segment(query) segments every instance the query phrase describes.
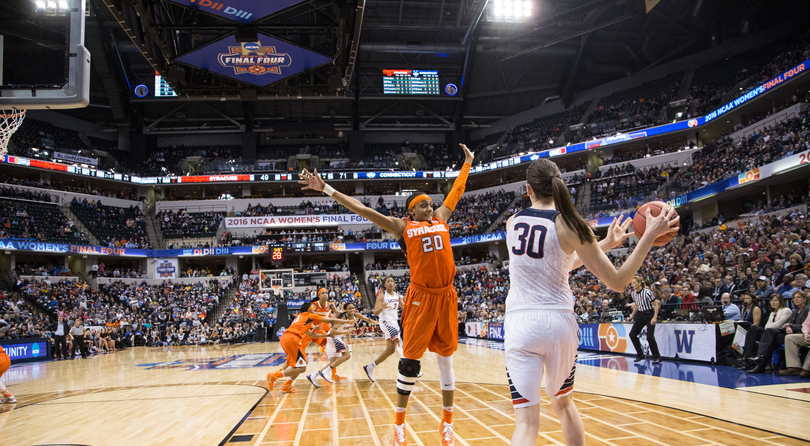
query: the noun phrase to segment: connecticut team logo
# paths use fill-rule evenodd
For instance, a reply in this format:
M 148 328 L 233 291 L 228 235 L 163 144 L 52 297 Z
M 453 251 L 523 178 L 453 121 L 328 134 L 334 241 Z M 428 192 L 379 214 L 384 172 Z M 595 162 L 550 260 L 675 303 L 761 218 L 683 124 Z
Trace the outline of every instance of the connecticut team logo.
M 688 127 L 692 128 L 697 126 L 698 124 L 698 120 L 696 119 L 690 119 L 688 122 Z
M 238 46 L 232 46 L 228 47 L 230 52 L 218 55 L 219 63 L 224 67 L 228 67 L 233 68 L 235 74 L 252 74 L 256 75 L 271 74 L 281 74 L 281 68 L 288 67 L 291 65 L 291 58 L 289 54 L 285 53 L 276 53 L 275 46 L 261 46 L 261 42 L 245 42 Z
M 615 352 L 622 353 L 626 352 L 627 346 L 627 341 L 625 337 L 625 329 L 623 325 L 604 324 L 600 324 L 598 338 L 599 336 L 600 350 L 605 351 L 609 350 Z

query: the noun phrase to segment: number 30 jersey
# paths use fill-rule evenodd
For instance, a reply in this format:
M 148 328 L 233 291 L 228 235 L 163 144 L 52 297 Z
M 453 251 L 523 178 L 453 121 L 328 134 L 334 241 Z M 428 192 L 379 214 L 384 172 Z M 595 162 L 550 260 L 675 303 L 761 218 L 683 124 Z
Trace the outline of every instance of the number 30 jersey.
M 528 208 L 517 213 L 507 231 L 506 239 L 509 258 L 510 287 L 506 302 L 506 312 L 529 310 L 556 310 L 573 311 L 574 305 L 572 292 L 569 283 L 569 273 L 573 263 L 573 254 L 566 254 L 560 245 L 554 222 L 560 213 L 555 210 L 543 210 Z
M 456 269 L 451 248 L 448 223 L 435 218 L 431 221 L 418 221 L 406 220 L 406 228 L 398 242 L 405 254 L 409 265 L 412 283 L 427 288 L 438 289 L 447 287 L 453 284 Z

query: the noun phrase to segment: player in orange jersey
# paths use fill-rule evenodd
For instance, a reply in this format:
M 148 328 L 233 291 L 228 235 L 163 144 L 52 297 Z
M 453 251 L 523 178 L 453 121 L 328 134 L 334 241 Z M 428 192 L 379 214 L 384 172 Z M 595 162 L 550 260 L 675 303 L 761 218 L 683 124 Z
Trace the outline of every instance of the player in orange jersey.
M 2 395 L 2 398 L 0 398 L 0 403 L 11 404 L 18 402 L 16 399 L 0 380 L 0 395 Z M 6 353 L 4 349 L 0 345 L 0 379 L 4 374 L 10 367 L 10 357 Z
M 394 235 L 407 257 L 411 275 L 411 283 L 407 291 L 402 316 L 403 332 L 403 355 L 399 363 L 397 385 L 398 389 L 394 442 L 394 446 L 405 446 L 405 413 L 409 397 L 421 368 L 420 361 L 426 349 L 436 353 L 440 375 L 444 413 L 439 428 L 443 446 L 454 445 L 452 418 L 455 380 L 452 364 L 452 356 L 458 346 L 458 330 L 457 295 L 453 283 L 456 269 L 450 244 L 448 220 L 464 192 L 474 154 L 464 145 L 460 144 L 465 156 L 465 162 L 442 206 L 434 211 L 432 198 L 422 193 L 411 195 L 406 202 L 409 217 L 405 219 L 385 216 L 327 185 L 320 177 L 316 170 L 312 173 L 305 169 L 301 174 L 303 189 L 322 191 L 353 212 L 369 220 L 382 229 Z
M 315 307 L 308 302 L 301 307 L 301 311 L 296 317 L 290 327 L 285 331 L 280 340 L 280 344 L 287 357 L 285 366 L 277 372 L 267 374 L 268 389 L 273 390 L 276 381 L 286 375 L 289 379 L 280 390 L 289 393 L 298 391 L 292 387 L 292 382 L 302 373 L 306 371 L 307 364 L 305 348 L 307 344 L 306 338 L 318 338 L 330 336 L 326 334 L 315 333 L 310 329 L 314 324 L 327 323 L 337 326 L 350 323 L 351 321 L 343 319 L 326 318 L 314 312 Z M 348 333 L 349 329 L 339 330 L 332 328 L 331 335 Z
M 311 301 L 315 309 L 315 313 L 325 317 L 332 317 L 338 314 L 337 309 L 333 303 L 328 301 L 328 292 L 326 288 L 320 288 L 317 294 L 317 298 Z M 321 353 L 327 354 L 327 351 L 335 348 L 334 339 L 330 336 L 327 337 L 312 339 L 312 342 L 318 345 Z M 331 328 L 330 324 L 320 324 L 312 332 L 322 334 L 328 334 Z M 345 378 L 337 374 L 336 367 L 331 369 L 331 380 L 338 381 Z

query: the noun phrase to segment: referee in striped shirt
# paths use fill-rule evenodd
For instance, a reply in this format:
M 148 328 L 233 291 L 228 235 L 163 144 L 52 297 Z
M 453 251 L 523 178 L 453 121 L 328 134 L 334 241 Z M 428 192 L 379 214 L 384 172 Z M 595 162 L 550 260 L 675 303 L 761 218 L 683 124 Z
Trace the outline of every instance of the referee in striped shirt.
M 646 337 L 653 357 L 653 364 L 659 364 L 661 359 L 657 343 L 654 336 L 655 326 L 661 303 L 655 299 L 651 290 L 645 287 L 645 283 L 641 277 L 637 275 L 632 279 L 631 285 L 633 289 L 631 295 L 635 303 L 630 320 L 633 321 L 633 326 L 629 336 L 635 348 L 637 356 L 635 362 L 644 361 L 645 355 L 639 339 L 639 335 L 645 326 L 647 327 Z

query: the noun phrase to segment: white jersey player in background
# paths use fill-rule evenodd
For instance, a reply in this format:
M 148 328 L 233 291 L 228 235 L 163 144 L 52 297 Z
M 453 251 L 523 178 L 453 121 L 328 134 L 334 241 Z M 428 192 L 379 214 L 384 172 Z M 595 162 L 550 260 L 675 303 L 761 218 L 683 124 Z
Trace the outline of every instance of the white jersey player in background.
M 665 206 L 660 215 L 654 218 L 647 212 L 647 230 L 632 253 L 618 270 L 603 252 L 615 246 L 631 234 L 624 234 L 631 221 L 612 223 L 607 239 L 597 245 L 590 225 L 578 214 L 556 164 L 546 159 L 533 161 L 527 171 L 527 193 L 533 205 L 511 217 L 507 223 L 507 247 L 509 251 L 510 289 L 506 301 L 505 336 L 506 366 L 515 412 L 516 427 L 512 437 L 512 445 L 535 445 L 539 430 L 539 405 L 541 398 L 541 380 L 545 372 L 545 389 L 560 420 L 566 445 L 585 445 L 584 426 L 573 400 L 573 391 L 578 343 L 578 327 L 573 313 L 574 303 L 568 280 L 570 271 L 583 264 L 610 288 L 622 292 L 631 281 L 657 237 L 677 229 L 678 217 L 673 208 Z
M 386 349 L 380 353 L 376 360 L 369 364 L 362 367 L 371 381 L 375 381 L 373 375 L 373 371 L 375 367 L 384 361 L 398 349 L 401 349 L 402 339 L 399 324 L 398 309 L 404 305 L 404 301 L 400 294 L 396 291 L 396 283 L 394 277 L 387 277 L 384 282 L 384 288 L 379 293 L 375 302 L 374 315 L 378 317 L 379 325 L 384 337 L 386 341 Z

